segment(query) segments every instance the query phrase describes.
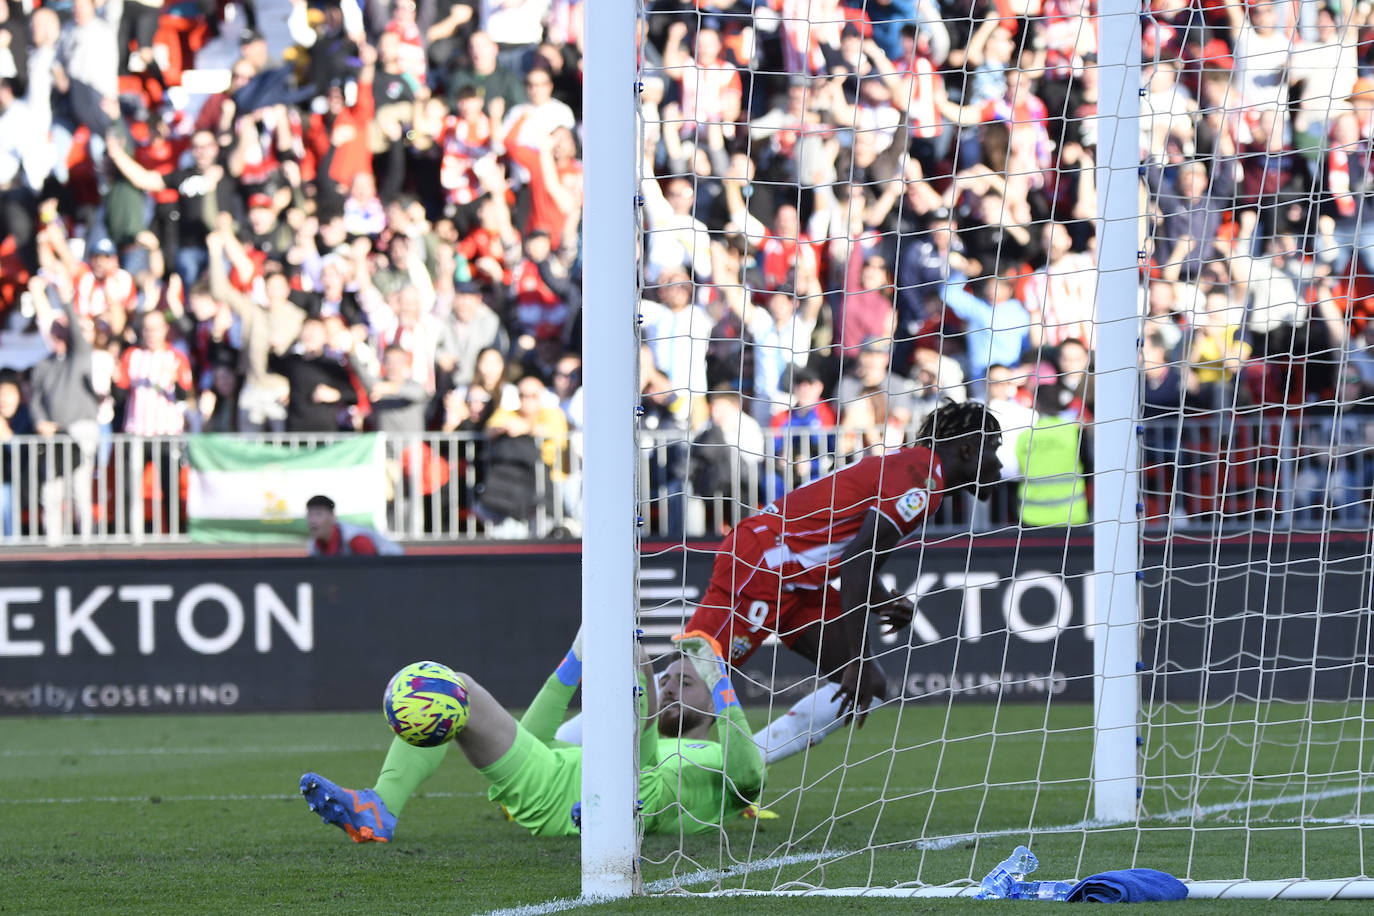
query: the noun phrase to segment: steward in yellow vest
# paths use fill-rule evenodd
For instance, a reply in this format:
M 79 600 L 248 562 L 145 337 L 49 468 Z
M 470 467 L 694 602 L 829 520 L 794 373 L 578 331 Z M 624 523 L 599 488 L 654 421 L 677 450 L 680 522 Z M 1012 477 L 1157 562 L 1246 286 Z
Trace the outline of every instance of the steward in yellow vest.
M 1059 385 L 1041 383 L 1036 392 L 1036 418 L 1032 427 L 1021 432 L 1016 443 L 1016 454 L 1023 479 L 1020 489 L 1022 525 L 1030 527 L 1060 527 L 1087 523 L 1089 519 L 1084 462 L 1081 449 L 1082 427 L 1076 419 L 1061 417 L 1057 411 L 1061 389 Z

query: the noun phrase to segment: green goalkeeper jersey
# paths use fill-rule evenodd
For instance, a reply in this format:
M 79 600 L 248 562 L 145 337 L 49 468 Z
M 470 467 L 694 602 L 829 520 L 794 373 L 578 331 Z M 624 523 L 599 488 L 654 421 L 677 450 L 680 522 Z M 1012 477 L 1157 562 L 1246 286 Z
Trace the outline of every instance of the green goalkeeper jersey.
M 764 778 L 764 763 L 742 711 L 735 705 L 715 720 L 715 740 L 659 738 L 656 719 L 647 718 L 646 700 L 641 692 L 639 711 L 641 717 L 639 797 L 643 804 L 646 832 L 702 832 L 715 828 L 759 798 Z M 481 770 L 491 783 L 489 798 L 503 805 L 509 817 L 537 835 L 554 836 L 577 834 L 580 822 L 582 748 L 554 741 L 554 734 L 576 687 L 551 676 L 520 722 L 512 749 L 495 763 Z
M 747 720 L 739 707 L 733 707 L 715 721 L 716 740 L 712 741 L 658 737 L 654 722 L 648 723 L 640 747 L 640 797 L 643 803 L 645 833 L 698 833 L 718 828 L 727 819 L 758 800 L 764 779 L 764 761 L 752 738 Z

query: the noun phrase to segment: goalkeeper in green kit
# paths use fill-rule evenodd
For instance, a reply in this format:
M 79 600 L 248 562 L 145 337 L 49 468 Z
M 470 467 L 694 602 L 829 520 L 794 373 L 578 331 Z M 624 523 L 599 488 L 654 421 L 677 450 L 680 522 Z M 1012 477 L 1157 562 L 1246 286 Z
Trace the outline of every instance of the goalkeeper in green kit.
M 469 707 L 468 721 L 453 741 L 434 747 L 416 747 L 395 738 L 373 788 L 349 790 L 311 772 L 301 776 L 301 790 L 312 810 L 347 833 L 356 842 L 389 842 L 406 801 L 442 762 L 453 742 L 491 784 L 489 798 L 501 804 L 511 819 L 538 836 L 576 835 L 580 826 L 582 747 L 555 742 L 554 735 L 581 680 L 580 636 L 518 723 L 481 685 L 465 674 Z M 720 649 L 708 637 L 692 634 L 679 640 L 680 656 L 656 679 L 642 650 L 639 669 L 640 763 L 639 790 L 646 832 L 705 832 L 758 801 L 764 778 L 764 763 L 730 683 Z

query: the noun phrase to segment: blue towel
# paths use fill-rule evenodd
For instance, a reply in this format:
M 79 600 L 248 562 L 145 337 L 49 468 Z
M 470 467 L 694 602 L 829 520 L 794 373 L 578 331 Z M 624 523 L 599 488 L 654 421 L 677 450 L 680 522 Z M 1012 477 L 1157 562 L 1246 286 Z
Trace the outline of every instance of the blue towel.
M 1106 872 L 1088 877 L 1074 886 L 1066 900 L 1071 902 L 1125 903 L 1180 900 L 1185 899 L 1188 895 L 1186 886 L 1172 875 L 1149 868 L 1138 868 Z

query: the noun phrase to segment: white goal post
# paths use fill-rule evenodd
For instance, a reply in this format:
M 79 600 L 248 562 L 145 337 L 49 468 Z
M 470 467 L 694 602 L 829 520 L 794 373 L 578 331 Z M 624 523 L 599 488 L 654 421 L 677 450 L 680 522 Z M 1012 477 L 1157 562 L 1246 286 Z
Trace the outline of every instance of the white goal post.
M 638 544 L 636 472 L 637 460 L 638 353 L 636 249 L 639 244 L 636 211 L 637 179 L 635 30 L 637 18 L 636 0 L 602 0 L 586 4 L 585 149 L 583 382 L 586 402 L 582 619 L 584 628 L 584 737 L 582 823 L 582 892 L 589 897 L 622 897 L 640 891 L 636 813 L 637 764 L 635 674 Z
M 1099 58 L 1100 108 L 1111 112 L 1098 121 L 1098 283 L 1094 380 L 1097 391 L 1094 440 L 1093 544 L 1095 611 L 1099 618 L 1094 639 L 1094 815 L 1101 822 L 1124 822 L 1135 818 L 1138 794 L 1139 676 L 1139 613 L 1137 592 L 1140 555 L 1137 497 L 1139 391 L 1136 295 L 1138 284 L 1139 157 L 1140 17 L 1135 5 L 1127 0 L 1102 0 L 1099 9 L 1099 48 L 1121 49 L 1120 64 Z

